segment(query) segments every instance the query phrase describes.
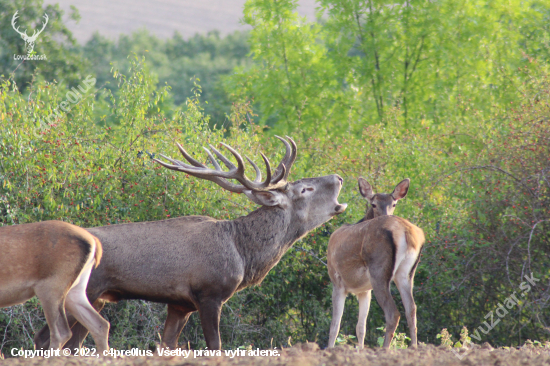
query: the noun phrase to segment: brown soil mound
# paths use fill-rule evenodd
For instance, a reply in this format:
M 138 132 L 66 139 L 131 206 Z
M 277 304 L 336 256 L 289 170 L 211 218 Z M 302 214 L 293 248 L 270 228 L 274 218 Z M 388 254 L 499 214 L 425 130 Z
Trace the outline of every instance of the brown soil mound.
M 346 365 L 379 365 L 383 366 L 398 365 L 408 366 L 425 365 L 429 366 L 452 365 L 484 366 L 489 365 L 501 366 L 510 365 L 527 365 L 534 366 L 550 365 L 550 349 L 538 347 L 506 348 L 493 348 L 487 344 L 482 346 L 474 345 L 468 350 L 461 350 L 457 354 L 442 346 L 425 345 L 415 349 L 410 349 L 386 351 L 379 348 L 374 349 L 368 348 L 360 351 L 348 346 L 341 346 L 331 350 L 320 350 L 316 343 L 307 343 L 278 351 L 279 356 L 236 356 L 232 358 L 228 356 L 220 356 L 194 357 L 193 352 L 186 358 L 182 356 L 160 357 L 155 351 L 152 356 L 114 358 L 110 357 L 95 358 L 77 357 L 54 357 L 46 359 L 41 357 L 32 359 L 18 358 L 6 359 L 2 364 L 6 366 L 31 365 L 102 365 L 123 366 L 128 365 L 151 366 L 179 366 L 204 365 L 211 366 L 238 365 L 285 365 L 306 366 L 323 365 L 327 366 Z

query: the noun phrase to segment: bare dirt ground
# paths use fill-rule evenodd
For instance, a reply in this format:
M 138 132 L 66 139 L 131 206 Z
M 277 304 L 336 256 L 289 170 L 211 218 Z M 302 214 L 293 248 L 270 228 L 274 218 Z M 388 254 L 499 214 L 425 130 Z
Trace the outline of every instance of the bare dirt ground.
M 110 357 L 100 358 L 71 357 L 35 358 L 31 359 L 17 358 L 6 359 L 2 364 L 7 366 L 32 365 L 102 365 L 123 366 L 127 365 L 154 366 L 181 366 L 204 365 L 209 366 L 242 365 L 287 365 L 306 366 L 366 365 L 388 366 L 393 365 L 413 366 L 420 365 L 459 365 L 478 366 L 492 365 L 497 366 L 528 365 L 533 366 L 550 365 L 550 349 L 541 347 L 503 348 L 493 349 L 488 343 L 482 346 L 474 345 L 468 352 L 460 351 L 461 358 L 442 346 L 425 345 L 415 349 L 385 351 L 379 348 L 375 349 L 370 348 L 360 351 L 354 349 L 348 346 L 341 346 L 331 350 L 320 350 L 314 342 L 280 350 L 280 357 L 258 357 L 248 356 L 231 358 L 226 356 L 193 358 L 193 353 L 187 358 L 180 356 L 165 357 L 151 356 L 114 358 Z

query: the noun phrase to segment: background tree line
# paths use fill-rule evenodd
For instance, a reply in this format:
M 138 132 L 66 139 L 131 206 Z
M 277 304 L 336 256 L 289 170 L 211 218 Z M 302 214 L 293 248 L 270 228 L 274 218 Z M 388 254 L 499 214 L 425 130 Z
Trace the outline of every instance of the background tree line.
M 41 1 L 0 1 L 0 72 L 3 76 L 0 88 L 0 217 L 2 226 L 57 218 L 86 227 L 204 213 L 221 219 L 235 218 L 255 209 L 253 203 L 210 184 L 163 170 L 149 160 L 156 153 L 177 156 L 174 139 L 198 154 L 204 144 L 224 141 L 254 157 L 263 150 L 271 160 L 280 157 L 281 147 L 270 137 L 275 133 L 290 133 L 298 142 L 299 156 L 292 173 L 293 178 L 338 173 L 346 179 L 340 202 L 351 203 L 345 214 L 325 224 L 293 247 L 259 287 L 245 290 L 229 301 L 222 316 L 221 331 L 225 347 L 286 345 L 288 340 L 327 342 L 331 311 L 330 290 L 325 254 L 329 236 L 339 225 L 358 221 L 366 207 L 356 188 L 356 176 L 365 176 L 378 192 L 388 192 L 401 178 L 411 177 L 411 191 L 396 213 L 422 227 L 428 238 L 415 281 L 420 341 L 433 342 L 443 327 L 457 336 L 464 324 L 472 330 L 483 324 L 486 314 L 515 291 L 528 273 L 541 280 L 494 329 L 481 337 L 495 345 L 519 345 L 528 339 L 549 340 L 550 269 L 549 246 L 550 99 L 548 77 L 550 6 L 544 2 L 413 1 L 401 3 L 377 1 L 319 1 L 320 21 L 311 22 L 296 16 L 296 1 L 247 1 L 243 19 L 254 28 L 250 33 L 221 37 L 216 33 L 185 40 L 178 36 L 162 41 L 142 30 L 113 42 L 96 35 L 86 45 L 77 45 L 61 20 L 59 7 L 42 8 Z M 111 322 L 111 343 L 115 348 L 153 347 L 166 312 L 161 305 L 132 301 L 108 306 L 106 316 Z M 32 347 L 32 334 L 44 324 L 37 301 L 0 311 L 1 348 Z M 22 41 L 9 24 L 14 11 L 26 6 L 21 22 L 29 24 L 47 10 L 52 26 L 34 49 L 48 55 L 49 62 L 14 64 L 12 53 L 22 53 Z M 91 73 L 98 80 L 93 91 L 50 124 L 43 123 L 75 87 Z M 367 343 L 374 347 L 384 321 L 381 309 L 373 302 L 367 328 Z M 193 315 L 179 342 L 196 348 L 205 346 L 197 317 Z M 341 333 L 353 336 L 357 317 L 356 299 L 348 298 Z M 397 330 L 406 332 L 406 321 Z

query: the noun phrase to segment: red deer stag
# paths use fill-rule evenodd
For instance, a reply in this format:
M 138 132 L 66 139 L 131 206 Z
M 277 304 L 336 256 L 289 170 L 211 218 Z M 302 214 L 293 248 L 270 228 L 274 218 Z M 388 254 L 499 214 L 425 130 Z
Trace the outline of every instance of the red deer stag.
M 93 267 L 99 265 L 102 251 L 102 247 L 100 241 L 84 229 L 61 221 L 47 221 L 43 222 L 0 227 L 0 308 L 22 303 L 35 296 L 40 300 L 50 329 L 50 347 L 60 349 L 71 337 L 71 331 L 67 322 L 65 308 L 92 333 L 97 348 L 101 353 L 108 348 L 109 323 L 100 316 L 87 300 L 86 287 Z
M 286 147 L 285 155 L 273 174 L 268 159 L 262 154 L 266 169 L 266 178 L 262 182 L 260 169 L 248 158 L 256 172 L 256 180 L 249 180 L 245 175 L 245 166 L 242 156 L 229 146 L 222 144 L 236 158 L 237 166 L 210 145 L 211 150 L 229 170 L 224 172 L 210 151 L 206 149 L 214 170 L 194 159 L 178 144 L 179 151 L 191 165 L 163 156 L 170 164 L 154 159 L 166 168 L 211 181 L 232 192 L 243 193 L 261 207 L 246 216 L 231 220 L 218 220 L 203 216 L 188 216 L 159 221 L 124 224 L 87 229 L 103 242 L 104 254 L 101 265 L 92 272 L 87 291 L 88 297 L 97 309 L 101 309 L 106 301 L 117 301 L 125 299 L 140 299 L 169 304 L 162 340 L 164 346 L 176 349 L 178 339 L 191 313 L 198 310 L 207 346 L 212 350 L 221 349 L 219 326 L 222 305 L 238 291 L 261 282 L 294 242 L 335 215 L 345 212 L 346 204 L 340 204 L 337 200 L 344 179 L 336 175 L 301 179 L 294 182 L 286 181 L 297 154 L 297 148 L 293 140 L 278 137 Z M 87 330 L 78 327 L 82 332 L 69 341 L 70 347 L 77 347 L 84 339 Z M 233 183 L 228 180 L 233 179 L 239 183 Z M 73 326 L 73 333 L 78 333 Z
M 405 309 L 412 345 L 417 346 L 416 309 L 412 293 L 414 276 L 424 241 L 424 235 L 422 230 L 405 219 L 391 215 L 395 208 L 397 201 L 405 197 L 409 186 L 409 179 L 405 179 L 397 185 L 391 194 L 374 194 L 372 188 L 365 179 L 359 178 L 359 191 L 371 205 L 364 218 L 354 225 L 346 225 L 338 229 L 331 235 L 328 246 L 327 257 L 328 270 L 333 286 L 332 300 L 333 304 L 333 313 L 328 346 L 333 348 L 338 334 L 346 296 L 349 292 L 357 296 L 359 303 L 359 317 L 356 329 L 359 348 L 363 348 L 366 328 L 366 323 L 371 301 L 371 291 L 374 290 L 376 299 L 384 311 L 386 322 L 386 332 L 383 347 L 389 348 L 400 317 L 399 313 L 390 292 L 390 282 L 394 280 L 400 293 Z

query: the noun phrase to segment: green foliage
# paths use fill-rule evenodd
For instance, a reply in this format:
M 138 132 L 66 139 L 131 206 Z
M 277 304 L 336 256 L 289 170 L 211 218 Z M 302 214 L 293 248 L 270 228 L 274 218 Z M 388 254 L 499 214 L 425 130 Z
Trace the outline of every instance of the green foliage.
M 129 75 L 114 71 L 120 89 L 116 96 L 108 92 L 95 98 L 84 98 L 67 113 L 53 112 L 67 96 L 66 90 L 55 84 L 37 82 L 31 87 L 32 98 L 27 98 L 20 94 L 10 79 L 0 80 L 0 226 L 55 219 L 69 222 L 85 227 L 149 220 L 158 220 L 179 215 L 204 214 L 223 219 L 237 217 L 251 211 L 253 204 L 247 200 L 219 189 L 210 183 L 173 174 L 150 160 L 160 152 L 173 156 L 177 156 L 174 139 L 181 143 L 194 153 L 200 152 L 204 144 L 226 141 L 239 150 L 252 154 L 259 151 L 259 139 L 252 131 L 235 130 L 230 139 L 223 139 L 224 130 L 211 130 L 197 98 L 190 98 L 183 109 L 173 113 L 172 118 L 168 118 L 159 107 L 169 89 L 157 89 L 154 79 L 147 71 L 147 67 L 138 60 L 132 60 Z M 162 322 L 162 306 L 136 302 L 113 305 L 106 310 L 106 318 L 113 321 L 111 339 L 114 347 L 153 347 Z M 2 329 L 7 328 L 10 336 L 2 346 L 29 347 L 32 334 L 44 324 L 43 318 L 24 317 L 10 308 L 2 311 Z M 109 114 L 97 119 L 94 109 L 96 105 L 109 103 Z M 108 126 L 104 125 L 107 118 L 114 122 Z M 194 345 L 203 343 L 202 334 Z M 31 330 L 22 333 L 21 326 Z M 268 154 L 273 160 L 279 157 Z
M 419 340 L 434 343 L 442 327 L 448 329 L 448 339 L 460 332 L 460 347 L 478 338 L 496 345 L 522 345 L 526 339 L 548 340 L 549 315 L 548 302 L 550 223 L 550 85 L 548 75 L 548 4 L 531 0 L 527 3 L 431 2 L 399 4 L 354 1 L 319 1 L 326 16 L 321 23 L 308 23 L 295 14 L 296 1 L 269 2 L 250 0 L 245 7 L 245 21 L 254 27 L 250 34 L 251 68 L 242 57 L 249 51 L 241 34 L 222 39 L 216 33 L 186 41 L 177 36 L 162 42 L 142 31 L 113 43 L 96 35 L 83 49 L 91 58 L 97 77 L 86 73 L 75 79 L 73 72 L 59 67 L 58 81 L 44 70 L 31 69 L 0 80 L 0 225 L 59 219 L 87 227 L 198 214 L 229 220 L 250 213 L 256 206 L 239 195 L 229 194 L 210 182 L 171 173 L 150 161 L 160 153 L 177 157 L 174 140 L 205 159 L 201 146 L 222 141 L 251 156 L 266 153 L 271 161 L 279 161 L 283 151 L 271 132 L 288 132 L 298 142 L 298 158 L 292 170 L 292 179 L 338 173 L 346 180 L 338 201 L 349 203 L 347 211 L 306 236 L 292 247 L 259 286 L 241 291 L 224 305 L 221 321 L 222 342 L 226 348 L 286 346 L 288 340 L 326 344 L 331 317 L 331 287 L 326 268 L 326 250 L 329 237 L 341 224 L 357 222 L 364 215 L 365 203 L 357 191 L 356 177 L 365 176 L 378 192 L 389 192 L 403 177 L 411 178 L 411 189 L 395 213 L 422 227 L 427 238 L 415 282 Z M 111 323 L 111 345 L 116 348 L 152 348 L 159 339 L 165 314 L 164 305 L 130 301 L 108 306 L 103 313 Z M 44 322 L 36 299 L 23 305 L 0 310 L 0 332 L 7 335 L 0 347 L 31 347 L 32 335 Z M 490 332 L 481 332 L 487 316 L 515 292 L 530 273 L 541 281 L 530 289 Z M 179 343 L 200 349 L 205 346 L 198 316 L 192 315 Z M 374 300 L 368 317 L 366 343 L 375 346 L 380 334 L 376 329 L 385 314 Z M 358 309 L 355 299 L 347 298 L 340 333 L 354 335 Z M 217 82 L 206 74 L 228 74 L 235 65 L 242 65 L 225 80 L 225 92 L 216 89 Z M 95 77 L 98 81 L 73 104 L 70 93 Z M 401 310 L 400 294 L 392 286 L 392 294 Z M 409 334 L 403 313 L 400 326 Z M 22 74 L 29 83 L 22 94 Z M 235 102 L 231 107 L 224 95 L 231 95 Z M 167 80 L 173 88 L 158 86 Z M 148 67 L 140 57 L 147 53 Z
M 157 85 L 169 85 L 172 89 L 169 105 L 173 102 L 176 106 L 184 105 L 188 98 L 194 97 L 193 91 L 195 87 L 194 83 L 198 81 L 202 87 L 200 98 L 206 115 L 211 117 L 212 124 L 223 125 L 227 126 L 229 122 L 225 116 L 231 112 L 232 105 L 221 85 L 220 78 L 232 72 L 233 68 L 238 66 L 247 67 L 248 61 L 245 57 L 249 51 L 246 32 L 236 32 L 223 37 L 216 30 L 205 35 L 196 35 L 188 40 L 184 40 L 177 32 L 171 39 L 162 40 L 143 29 L 128 35 L 121 35 L 116 42 L 109 40 L 97 33 L 82 47 L 83 55 L 92 62 L 91 72 L 97 76 L 98 85 L 104 86 L 114 94 L 118 91 L 118 84 L 112 75 L 112 69 L 127 70 L 131 64 L 126 55 L 134 54 L 140 57 L 147 57 L 150 68 L 158 78 Z
M 452 347 L 454 343 L 452 340 L 452 335 L 448 332 L 446 328 L 444 328 L 440 333 L 436 335 L 436 338 L 441 340 L 441 345 L 445 346 L 446 347 Z
M 412 340 L 408 337 L 407 337 L 405 333 L 399 333 L 395 334 L 390 344 L 390 349 L 404 349 L 408 348 L 406 341 L 408 341 Z M 377 338 L 377 343 L 379 347 L 383 347 L 385 336 L 381 336 Z M 384 327 L 375 328 L 383 333 L 387 332 L 385 327 Z
M 239 70 L 227 80 L 226 91 L 236 100 L 254 100 L 260 115 L 260 122 L 279 132 L 359 134 L 365 125 L 396 123 L 406 128 L 415 129 L 433 125 L 462 123 L 468 117 L 468 108 L 475 108 L 478 118 L 488 119 L 515 98 L 516 90 L 525 79 L 518 78 L 514 70 L 531 62 L 536 57 L 541 61 L 548 61 L 550 54 L 547 29 L 550 10 L 549 4 L 536 0 L 504 3 L 463 0 L 397 2 L 393 1 L 335 0 L 318 0 L 321 22 L 309 22 L 297 16 L 295 0 L 271 2 L 250 0 L 245 5 L 245 22 L 252 26 L 250 41 L 254 63 L 251 68 Z
M 335 345 L 355 344 L 357 343 L 357 337 L 352 335 L 349 335 L 339 334 L 336 339 L 335 341 Z

